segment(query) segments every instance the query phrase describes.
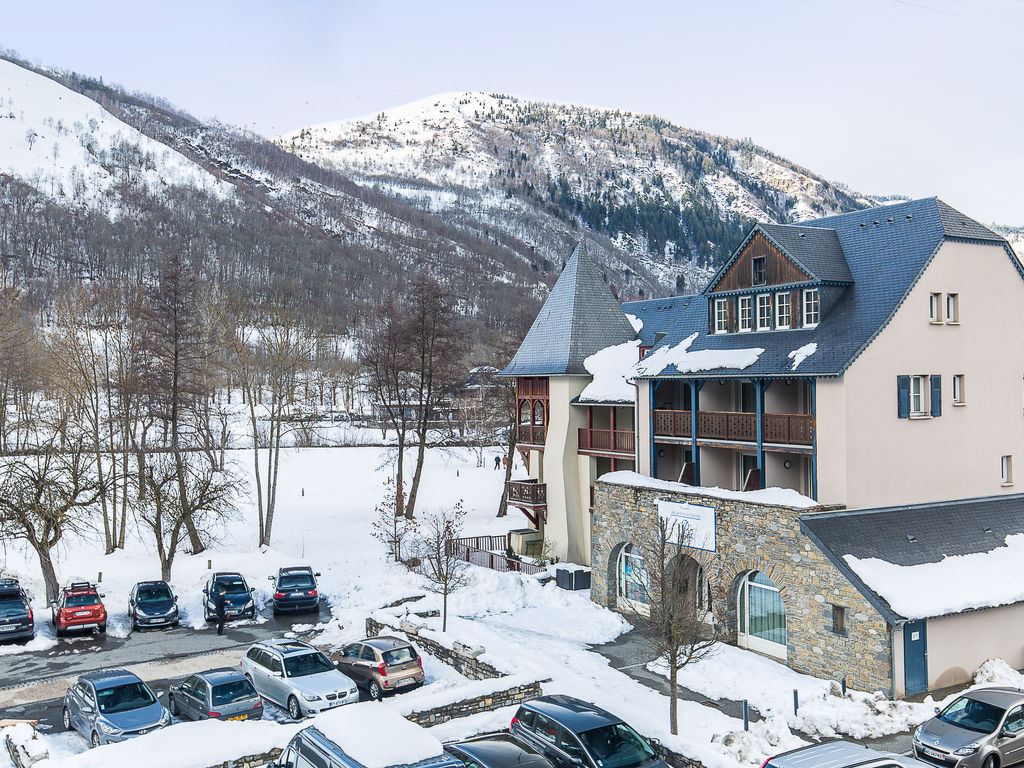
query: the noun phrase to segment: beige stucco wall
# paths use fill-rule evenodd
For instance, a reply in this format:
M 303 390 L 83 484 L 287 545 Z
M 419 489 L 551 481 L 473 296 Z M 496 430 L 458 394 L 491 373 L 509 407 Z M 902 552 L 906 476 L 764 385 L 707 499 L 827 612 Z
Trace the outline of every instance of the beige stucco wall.
M 650 380 L 640 380 L 636 381 L 638 387 L 636 417 L 637 472 L 647 476 L 651 476 L 651 465 L 650 446 L 651 442 L 650 401 Z
M 1024 623 L 1024 604 L 1008 606 L 931 619 L 927 620 L 927 656 L 929 689 L 940 688 L 966 683 L 971 680 L 976 669 L 985 661 L 992 658 L 1002 658 L 1015 669 L 1024 668 L 1024 642 L 1020 630 Z
M 551 542 L 554 554 L 562 560 L 579 563 L 589 562 L 589 510 L 581 504 L 580 489 L 581 483 L 578 453 L 578 428 L 586 426 L 586 409 L 570 405 L 570 401 L 577 397 L 590 380 L 589 377 L 566 376 L 549 378 L 550 413 L 545 448 L 542 458 L 542 474 L 547 486 L 547 520 L 544 527 L 545 538 Z
M 819 379 L 816 384 L 816 433 L 818 502 L 825 504 L 846 504 L 847 474 L 847 424 L 846 383 L 843 378 L 833 379 Z M 892 391 L 892 406 L 888 412 L 895 421 L 896 393 Z M 884 403 L 879 403 L 878 410 L 884 409 Z
M 819 496 L 824 503 L 844 503 L 853 508 L 964 498 L 1020 492 L 1024 476 L 1024 412 L 1022 408 L 1022 375 L 1024 371 L 1024 346 L 1018 338 L 1024 323 L 1024 284 L 1003 247 L 949 242 L 942 246 L 888 326 L 845 373 L 842 395 L 832 397 L 830 385 L 822 380 L 818 386 L 819 485 L 829 493 Z M 942 416 L 937 418 L 897 419 L 897 375 L 942 375 Z M 960 325 L 929 324 L 929 294 L 933 292 L 959 293 Z M 1014 455 L 1020 479 L 1015 487 L 1000 486 L 1000 456 Z M 843 430 L 834 431 L 841 418 L 830 409 L 845 405 L 845 476 L 836 466 L 843 452 L 836 442 Z M 966 406 L 952 406 L 952 375 L 965 374 Z

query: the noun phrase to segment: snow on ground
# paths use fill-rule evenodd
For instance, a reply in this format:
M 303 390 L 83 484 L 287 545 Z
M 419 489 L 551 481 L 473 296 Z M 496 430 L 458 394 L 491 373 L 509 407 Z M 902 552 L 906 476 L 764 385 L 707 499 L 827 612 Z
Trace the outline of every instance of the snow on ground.
M 679 671 L 678 681 L 681 686 L 713 698 L 745 699 L 764 716 L 781 718 L 790 727 L 813 736 L 828 738 L 849 736 L 860 739 L 877 737 L 909 730 L 934 715 L 934 703 L 929 696 L 922 704 L 890 700 L 880 693 L 867 693 L 848 689 L 846 698 L 842 696 L 840 682 L 822 680 L 796 671 L 767 657 L 732 646 L 720 644 L 708 658 L 688 665 Z M 668 676 L 667 666 L 661 661 L 647 665 L 651 671 Z M 799 708 L 797 714 L 793 712 L 793 690 L 798 690 Z
M 662 347 L 652 351 L 634 366 L 632 376 L 658 376 L 671 365 L 679 374 L 722 369 L 745 369 L 755 363 L 763 352 L 764 348 L 722 349 L 709 349 L 690 352 L 689 348 L 699 334 L 693 333 L 678 344 Z
M 581 402 L 596 402 L 600 403 L 617 402 L 635 404 L 637 391 L 635 386 L 628 381 L 627 377 L 638 360 L 640 340 L 632 340 L 624 343 L 607 347 L 587 357 L 584 361 L 584 366 L 593 378 L 578 397 Z
M 1005 537 L 1005 545 L 989 551 L 962 555 L 945 556 L 941 561 L 908 566 L 895 564 L 875 558 L 862 559 L 848 554 L 844 558 L 857 575 L 874 591 L 884 598 L 897 613 L 909 619 L 927 618 L 956 613 L 966 610 L 993 607 L 1024 601 L 1024 586 L 1019 579 L 1018 567 L 1024 555 L 1024 533 Z

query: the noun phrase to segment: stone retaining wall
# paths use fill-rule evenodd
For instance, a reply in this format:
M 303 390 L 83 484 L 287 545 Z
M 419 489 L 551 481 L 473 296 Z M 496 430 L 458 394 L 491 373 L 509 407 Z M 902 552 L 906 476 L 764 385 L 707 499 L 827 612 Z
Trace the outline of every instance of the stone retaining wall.
M 401 631 L 415 636 L 417 645 L 432 656 L 454 668 L 464 676 L 474 680 L 496 679 L 505 675 L 489 664 L 474 657 L 442 645 L 409 629 L 404 628 L 400 630 L 396 627 L 386 625 L 372 618 L 366 618 L 366 633 L 369 637 Z
M 515 706 L 529 699 L 536 698 L 542 694 L 540 682 L 532 682 L 487 694 L 436 707 L 422 712 L 415 712 L 405 715 L 406 719 L 425 727 L 441 724 L 450 720 L 510 706 Z
M 597 482 L 592 520 L 592 600 L 613 609 L 617 607 L 617 559 L 623 547 L 630 542 L 634 530 L 655 525 L 659 498 L 716 508 L 716 553 L 695 553 L 708 579 L 717 615 L 724 619 L 728 636 L 736 639 L 736 598 L 740 580 L 753 569 L 764 573 L 778 586 L 786 610 L 787 664 L 799 671 L 827 679 L 846 678 L 851 686 L 865 690 L 892 690 L 890 637 L 886 621 L 800 529 L 799 517 L 809 511 L 665 490 Z M 846 608 L 846 632 L 832 631 L 832 605 Z
M 265 753 L 256 754 L 229 760 L 207 768 L 259 768 L 269 762 L 276 759 L 284 749 L 275 748 Z

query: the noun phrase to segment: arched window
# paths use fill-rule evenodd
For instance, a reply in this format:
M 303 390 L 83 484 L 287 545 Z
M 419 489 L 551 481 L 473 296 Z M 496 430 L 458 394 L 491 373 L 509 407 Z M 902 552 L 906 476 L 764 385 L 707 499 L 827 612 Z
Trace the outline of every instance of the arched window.
M 544 404 L 540 401 L 534 402 L 533 413 L 533 425 L 542 425 L 545 423 L 544 414 Z
M 769 577 L 758 571 L 750 571 L 740 579 L 737 596 L 737 644 L 741 647 L 747 648 L 780 658 L 786 659 L 786 625 L 785 608 L 778 588 Z
M 694 558 L 683 553 L 673 562 L 673 580 L 677 589 L 681 592 L 691 595 L 697 612 L 703 613 L 711 610 L 711 596 L 710 585 L 701 564 Z
M 620 552 L 617 563 L 617 605 L 621 608 L 642 612 L 647 612 L 649 603 L 648 588 L 648 576 L 646 567 L 643 557 L 633 551 L 633 546 L 627 544 Z
M 524 401 L 520 402 L 519 413 L 519 424 L 526 425 L 530 424 L 531 410 L 529 401 Z

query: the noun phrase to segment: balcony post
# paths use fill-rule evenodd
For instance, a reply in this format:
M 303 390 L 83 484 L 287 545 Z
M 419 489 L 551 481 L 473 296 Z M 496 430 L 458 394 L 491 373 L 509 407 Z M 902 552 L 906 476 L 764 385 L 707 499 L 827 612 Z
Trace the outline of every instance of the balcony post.
M 755 387 L 756 401 L 756 432 L 757 454 L 757 462 L 760 478 L 760 486 L 763 490 L 766 486 L 765 469 L 765 459 L 763 442 L 764 432 L 764 395 L 767 389 L 770 384 L 770 380 L 764 379 L 758 379 L 753 382 Z
M 698 394 L 704 383 L 704 380 L 690 380 L 691 394 L 690 402 L 691 418 L 691 460 L 694 466 L 694 483 L 697 487 L 701 485 L 701 474 L 700 449 L 697 442 L 698 434 L 698 413 L 699 399 Z
M 810 494 L 812 499 L 818 500 L 817 475 L 817 441 L 816 418 L 816 379 L 807 379 L 808 395 L 808 410 L 811 415 L 815 416 L 811 426 L 812 437 L 811 442 L 812 449 L 811 460 Z
M 655 415 L 656 393 L 659 382 L 657 379 L 649 379 L 649 413 L 650 435 L 650 475 L 653 479 L 658 477 L 657 466 L 657 451 L 654 438 L 655 434 Z

